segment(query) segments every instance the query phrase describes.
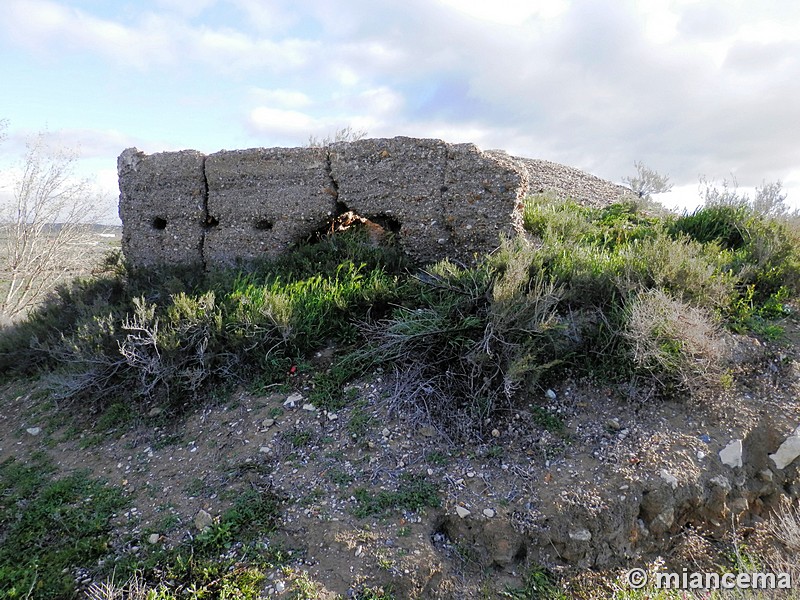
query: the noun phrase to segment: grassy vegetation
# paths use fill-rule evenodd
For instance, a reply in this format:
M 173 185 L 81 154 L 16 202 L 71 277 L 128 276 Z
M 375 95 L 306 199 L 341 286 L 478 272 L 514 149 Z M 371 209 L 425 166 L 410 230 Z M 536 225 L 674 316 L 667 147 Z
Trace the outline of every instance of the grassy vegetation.
M 24 464 L 11 458 L 0 464 L 0 595 L 4 598 L 69 598 L 75 593 L 74 568 L 95 564 L 110 553 L 108 545 L 111 517 L 128 503 L 120 491 L 82 473 L 76 473 L 60 479 L 51 479 L 53 466 L 41 455 L 36 455 Z
M 440 503 L 439 495 L 435 485 L 426 481 L 422 476 L 413 476 L 403 475 L 396 491 L 384 491 L 374 494 L 363 488 L 356 489 L 353 494 L 358 504 L 354 511 L 354 515 L 360 518 L 385 516 L 389 510 L 400 510 L 417 511 L 426 507 L 438 507 Z
M 789 221 L 765 217 L 745 204 L 707 205 L 688 215 L 644 214 L 634 202 L 594 208 L 538 195 L 526 200 L 523 218 L 529 236 L 504 241 L 498 251 L 469 269 L 445 261 L 415 272 L 394 249 L 369 247 L 358 232 L 347 232 L 250 268 L 204 274 L 182 271 L 137 271 L 113 260 L 106 275 L 61 289 L 57 297 L 0 336 L 0 372 L 9 377 L 45 372 L 57 400 L 114 404 L 121 395 L 144 403 L 157 399 L 179 409 L 208 389 L 243 381 L 258 381 L 261 387 L 285 380 L 290 367 L 330 341 L 345 350 L 331 368 L 314 376 L 311 401 L 321 408 L 337 409 L 349 400 L 340 393 L 349 380 L 381 365 L 402 374 L 397 401 L 424 407 L 427 418 L 443 424 L 455 437 L 479 435 L 498 411 L 513 409 L 518 398 L 528 396 L 548 377 L 565 367 L 621 381 L 635 377 L 664 393 L 694 391 L 720 384 L 727 376 L 721 338 L 725 329 L 777 338 L 781 328 L 775 324 L 800 286 L 800 239 Z

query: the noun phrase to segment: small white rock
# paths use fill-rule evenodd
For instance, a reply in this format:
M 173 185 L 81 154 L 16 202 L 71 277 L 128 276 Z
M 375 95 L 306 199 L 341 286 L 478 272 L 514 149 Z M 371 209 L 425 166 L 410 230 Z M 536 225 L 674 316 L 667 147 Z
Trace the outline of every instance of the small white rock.
M 471 514 L 471 511 L 461 506 L 456 506 L 456 512 L 459 517 L 463 519 Z
M 484 516 L 488 518 L 493 518 L 496 514 L 494 510 L 490 508 L 487 508 L 482 511 Z
M 501 437 L 500 436 L 500 431 L 497 429 L 493 429 L 491 432 L 492 437 L 497 438 Z
M 213 524 L 213 517 L 206 511 L 201 509 L 196 515 L 194 519 L 194 525 L 199 531 L 203 531 Z
M 678 479 L 672 474 L 665 470 L 660 470 L 660 476 L 666 483 L 672 487 L 672 489 L 677 489 L 678 485 Z
M 283 406 L 290 408 L 295 408 L 296 405 L 303 400 L 302 394 L 297 393 L 293 393 L 284 401 Z
M 32 427 L 26 429 L 27 433 L 33 436 L 38 436 L 41 432 L 41 428 L 39 427 Z
M 269 418 L 263 420 L 262 425 L 264 428 L 268 428 L 273 426 L 275 423 L 275 419 Z
M 307 403 L 303 404 L 302 409 L 306 411 L 312 412 L 316 411 L 316 407 L 311 403 Z
M 557 397 L 557 395 L 554 390 L 550 389 L 548 389 L 545 393 L 546 397 L 554 401 Z
M 785 440 L 774 454 L 769 455 L 769 457 L 775 464 L 777 468 L 781 470 L 786 468 L 789 465 L 800 455 L 800 436 L 795 434 L 790 436 Z
M 571 540 L 583 542 L 587 542 L 591 541 L 592 537 L 591 532 L 587 529 L 581 529 L 574 531 L 570 531 L 568 535 Z
M 742 439 L 737 439 L 732 441 L 724 448 L 719 453 L 720 458 L 722 463 L 731 467 L 742 467 L 743 463 L 742 458 L 743 447 L 742 449 Z
M 153 533 L 148 536 L 148 542 L 152 545 L 157 544 L 160 539 L 161 535 L 157 533 Z

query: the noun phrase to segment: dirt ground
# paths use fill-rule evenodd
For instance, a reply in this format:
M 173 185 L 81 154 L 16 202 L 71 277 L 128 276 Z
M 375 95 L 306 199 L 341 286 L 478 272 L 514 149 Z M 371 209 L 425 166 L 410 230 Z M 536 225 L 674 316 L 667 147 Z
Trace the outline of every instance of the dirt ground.
M 712 545 L 724 536 L 725 522 L 698 527 L 704 508 L 684 509 L 707 492 L 707 481 L 715 476 L 749 477 L 748 460 L 763 472 L 767 457 L 800 423 L 800 364 L 797 321 L 786 321 L 788 341 L 768 345 L 751 338 L 738 340 L 735 385 L 702 398 L 662 400 L 637 387 L 570 380 L 531 393 L 527 403 L 487 426 L 486 441 L 472 444 L 450 441 L 440 426 L 398 405 L 393 373 L 367 373 L 348 389 L 349 405 L 333 414 L 308 404 L 310 374 L 326 367 L 324 352 L 297 373 L 288 385 L 260 391 L 240 389 L 223 398 L 213 398 L 182 416 L 169 415 L 161 406 L 149 406 L 125 424 L 72 407 L 60 407 L 17 383 L 5 387 L 0 418 L 0 462 L 11 455 L 23 460 L 37 449 L 45 451 L 63 474 L 84 468 L 129 492 L 135 503 L 115 520 L 114 551 L 119 554 L 142 552 L 157 533 L 156 544 L 175 545 L 196 532 L 195 519 L 200 510 L 219 516 L 243 489 L 272 489 L 286 499 L 278 532 L 269 539 L 290 551 L 294 572 L 305 571 L 318 586 L 320 598 L 346 596 L 360 585 L 391 586 L 397 598 L 492 598 L 502 590 L 518 587 L 533 564 L 557 570 L 576 568 L 610 570 L 644 563 L 660 554 L 677 563 L 687 560 L 680 549 L 689 532 Z M 355 517 L 360 488 L 373 496 L 400 490 L 411 474 L 436 486 L 442 505 L 414 511 L 392 508 L 379 516 Z M 646 516 L 644 496 L 666 484 L 687 503 L 675 501 L 674 520 L 658 532 Z M 775 494 L 763 493 L 737 513 L 742 533 L 767 518 Z M 744 440 L 744 468 L 723 466 L 718 453 L 735 439 Z M 292 587 L 284 570 L 275 570 L 265 593 L 279 597 Z M 789 495 L 798 491 L 795 465 L 783 484 Z M 731 492 L 725 514 L 737 516 Z

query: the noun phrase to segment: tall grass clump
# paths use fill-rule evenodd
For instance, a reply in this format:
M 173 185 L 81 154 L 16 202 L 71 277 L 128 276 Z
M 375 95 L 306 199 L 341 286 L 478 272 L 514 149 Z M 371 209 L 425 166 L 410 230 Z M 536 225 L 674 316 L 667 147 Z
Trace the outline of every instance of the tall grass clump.
M 435 422 L 454 436 L 479 434 L 497 412 L 509 407 L 518 392 L 534 385 L 541 375 L 558 363 L 558 356 L 566 341 L 565 329 L 556 310 L 562 292 L 550 281 L 529 271 L 532 248 L 520 245 L 505 253 L 504 258 L 466 269 L 445 261 L 432 266 L 407 284 L 404 296 L 408 304 L 395 309 L 389 317 L 368 326 L 369 346 L 359 354 L 369 364 L 389 364 L 395 370 L 397 385 L 393 400 L 422 411 L 424 418 Z

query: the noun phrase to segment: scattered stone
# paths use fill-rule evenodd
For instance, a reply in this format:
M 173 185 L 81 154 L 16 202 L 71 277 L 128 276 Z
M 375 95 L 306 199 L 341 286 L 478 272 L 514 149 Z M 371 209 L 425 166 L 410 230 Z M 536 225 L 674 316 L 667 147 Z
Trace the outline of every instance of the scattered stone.
M 297 403 L 301 402 L 304 399 L 300 393 L 294 393 L 287 397 L 287 398 L 283 404 L 283 406 L 288 408 L 292 408 L 292 409 L 296 407 Z
M 731 512 L 736 515 L 739 515 L 746 512 L 749 508 L 749 504 L 746 498 L 737 498 L 730 502 L 728 506 Z
M 275 423 L 275 419 L 269 418 L 263 420 L 262 425 L 264 428 L 268 428 L 273 426 Z
M 159 407 L 154 407 L 148 412 L 148 416 L 151 417 L 156 417 L 162 414 L 164 410 Z
M 617 432 L 615 431 L 620 431 L 622 429 L 622 425 L 620 423 L 618 419 L 614 418 L 610 419 L 606 422 L 606 424 L 607 428 L 612 431 Z
M 41 432 L 41 428 L 39 427 L 32 427 L 26 429 L 27 433 L 33 436 L 38 436 Z
M 706 434 L 703 434 L 699 436 L 699 438 L 700 440 L 707 444 L 711 442 L 711 438 L 710 436 Z
M 741 439 L 732 440 L 725 448 L 718 453 L 723 464 L 732 467 L 743 467 L 742 456 L 743 448 Z
M 672 487 L 672 489 L 677 489 L 678 485 L 678 479 L 672 474 L 665 470 L 661 470 L 660 476 L 666 483 Z
M 488 518 L 493 518 L 496 514 L 494 510 L 490 508 L 488 508 L 483 510 L 483 514 Z
M 584 528 L 584 529 L 575 530 L 569 532 L 569 538 L 574 541 L 584 542 L 588 542 L 592 540 L 592 535 L 589 530 Z
M 359 557 L 363 555 L 364 554 L 363 547 L 362 545 L 359 545 L 356 550 L 355 553 L 355 557 Z
M 783 470 L 795 460 L 800 454 L 800 427 L 796 431 L 785 440 L 774 454 L 768 456 L 775 464 L 778 469 Z
M 266 454 L 270 454 L 272 449 L 268 446 L 262 446 L 259 448 L 259 452 L 262 453 Z
M 497 438 L 501 437 L 500 436 L 500 431 L 497 429 L 493 429 L 491 432 L 492 437 Z
M 656 516 L 651 522 L 649 528 L 651 533 L 655 535 L 660 535 L 667 532 L 671 528 L 675 521 L 674 514 L 674 508 L 670 507 Z
M 471 511 L 461 506 L 456 506 L 456 511 L 457 515 L 461 518 L 465 518 L 471 514 Z
M 390 435 L 390 431 L 388 428 L 384 428 L 381 433 L 383 437 L 387 437 Z
M 774 477 L 774 476 L 773 472 L 769 469 L 765 469 L 759 472 L 759 478 L 763 481 L 768 482 L 768 483 L 773 481 Z
M 327 419 L 330 421 L 334 421 L 338 420 L 338 414 L 337 414 L 333 412 L 329 412 L 328 414 L 327 412 Z
M 550 399 L 550 400 L 554 400 L 558 397 L 554 390 L 550 389 L 548 389 L 545 393 L 546 397 Z
M 303 404 L 302 409 L 305 411 L 312 412 L 316 411 L 316 407 L 311 403 L 307 403 Z
M 285 591 L 286 587 L 285 583 L 282 581 L 276 581 L 274 585 L 275 591 L 279 593 L 283 593 Z
M 213 517 L 205 510 L 201 509 L 196 515 L 194 519 L 194 524 L 197 530 L 201 531 L 201 532 L 205 530 L 213 524 Z
M 157 544 L 160 539 L 161 535 L 157 533 L 153 533 L 148 536 L 148 542 L 152 545 Z

